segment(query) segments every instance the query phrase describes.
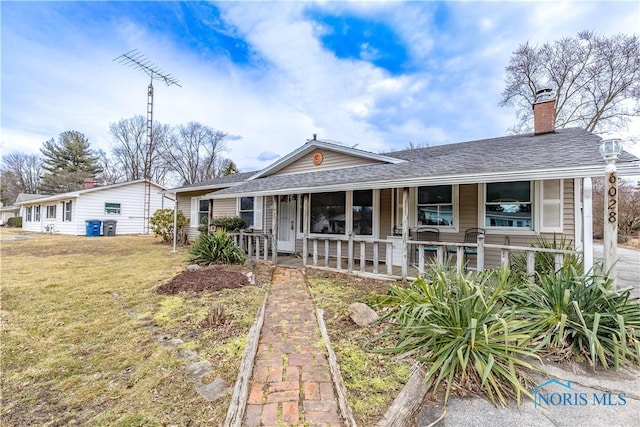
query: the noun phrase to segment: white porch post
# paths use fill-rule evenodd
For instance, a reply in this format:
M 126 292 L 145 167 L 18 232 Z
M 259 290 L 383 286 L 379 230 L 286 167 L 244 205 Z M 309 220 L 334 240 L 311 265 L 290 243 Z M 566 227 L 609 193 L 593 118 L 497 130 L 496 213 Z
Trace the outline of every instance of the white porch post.
M 593 239 L 592 194 L 592 181 L 590 177 L 583 178 L 582 193 L 582 232 L 583 230 L 582 240 L 583 260 L 585 273 L 591 270 L 593 266 Z
M 303 196 L 303 263 L 306 267 L 307 264 L 308 250 L 308 239 L 309 229 L 308 231 L 309 223 L 309 193 L 305 193 Z
M 277 263 L 277 252 L 278 226 L 279 196 L 272 196 L 272 240 L 271 244 L 272 248 L 272 262 L 275 266 Z
M 403 187 L 402 196 L 403 209 L 402 226 L 402 279 L 405 280 L 408 274 L 408 251 L 407 244 L 409 231 L 408 228 L 409 195 L 409 187 Z
M 616 161 L 622 151 L 622 141 L 618 138 L 603 140 L 600 146 L 599 151 L 606 163 L 605 174 L 604 201 L 604 265 L 605 271 L 613 283 L 614 290 L 617 285 L 617 260 L 618 218 L 618 179 L 616 165 Z

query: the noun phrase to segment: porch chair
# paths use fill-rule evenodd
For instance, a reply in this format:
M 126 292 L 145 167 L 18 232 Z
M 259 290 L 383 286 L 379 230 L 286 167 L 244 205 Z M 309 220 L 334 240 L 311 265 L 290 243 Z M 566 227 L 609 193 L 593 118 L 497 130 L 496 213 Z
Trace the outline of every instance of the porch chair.
M 480 235 L 485 235 L 485 229 L 481 228 L 468 228 L 465 232 L 463 243 L 477 243 L 477 237 Z M 463 246 L 463 255 L 465 258 L 470 255 L 477 255 L 477 247 L 471 247 Z M 448 253 L 457 253 L 457 248 L 448 248 Z M 466 271 L 466 264 L 465 269 Z
M 439 236 L 440 232 L 439 229 L 431 227 L 419 227 L 414 230 L 414 236 L 416 241 L 440 242 Z M 424 252 L 426 253 L 437 254 L 437 246 L 424 246 Z M 419 248 L 416 244 L 415 252 L 417 260 Z

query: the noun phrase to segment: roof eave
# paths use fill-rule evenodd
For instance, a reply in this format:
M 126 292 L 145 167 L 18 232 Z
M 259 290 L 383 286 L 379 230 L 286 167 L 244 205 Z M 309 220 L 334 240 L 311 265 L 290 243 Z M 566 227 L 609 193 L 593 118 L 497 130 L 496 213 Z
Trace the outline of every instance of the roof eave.
M 449 175 L 405 178 L 390 180 L 384 180 L 348 183 L 320 186 L 304 186 L 284 188 L 275 190 L 265 190 L 240 193 L 211 193 L 203 196 L 212 199 L 235 198 L 249 196 L 281 195 L 305 193 L 310 193 L 367 189 L 375 189 L 409 187 L 428 185 L 466 184 L 534 180 L 557 179 L 568 179 L 603 176 L 604 168 L 600 165 L 558 169 L 550 169 L 504 172 L 491 172 L 479 174 Z M 623 176 L 640 174 L 640 162 L 618 166 L 618 174 Z

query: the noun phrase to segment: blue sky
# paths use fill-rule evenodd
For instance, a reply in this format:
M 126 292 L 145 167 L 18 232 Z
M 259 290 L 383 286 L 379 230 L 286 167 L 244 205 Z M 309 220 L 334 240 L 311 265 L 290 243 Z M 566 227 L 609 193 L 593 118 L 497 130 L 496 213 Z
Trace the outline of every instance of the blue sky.
M 504 69 L 513 50 L 523 41 L 539 44 L 589 29 L 604 34 L 640 32 L 640 5 L 639 1 L 503 2 L 227 2 L 23 2 L 1 1 L 2 131 L 0 142 L 2 151 L 37 152 L 43 142 L 67 130 L 83 131 L 94 147 L 110 152 L 109 123 L 146 113 L 147 75 L 112 61 L 119 55 L 137 48 L 160 68 L 180 80 L 182 87 L 155 84 L 154 119 L 167 125 L 196 121 L 230 134 L 227 155 L 244 171 L 259 169 L 302 144 L 313 135 L 375 152 L 406 148 L 409 143 L 436 145 L 503 135 L 515 121 L 515 110 L 497 106 L 504 86 Z M 638 120 L 629 130 L 635 135 L 640 133 Z

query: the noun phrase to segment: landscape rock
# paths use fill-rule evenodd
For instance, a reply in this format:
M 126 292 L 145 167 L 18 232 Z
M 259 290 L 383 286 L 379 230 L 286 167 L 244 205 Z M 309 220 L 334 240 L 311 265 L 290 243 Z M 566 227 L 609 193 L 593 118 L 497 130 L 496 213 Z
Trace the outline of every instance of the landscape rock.
M 219 377 L 212 382 L 208 384 L 202 384 L 196 386 L 196 392 L 209 402 L 214 402 L 223 397 L 226 391 L 225 381 Z
M 196 381 L 200 381 L 204 377 L 212 373 L 212 367 L 211 363 L 207 360 L 202 360 L 204 361 L 195 362 L 188 365 L 186 367 L 187 372 L 192 379 Z
M 201 269 L 202 267 L 199 265 L 195 264 L 191 264 L 186 267 L 186 270 L 191 271 L 196 271 Z
M 368 326 L 377 321 L 379 317 L 376 312 L 366 305 L 367 304 L 357 302 L 352 304 L 348 308 L 348 312 L 351 319 L 359 326 Z
M 197 358 L 198 354 L 196 351 L 192 350 L 179 350 L 178 352 L 178 356 L 184 359 L 189 360 L 193 360 Z

